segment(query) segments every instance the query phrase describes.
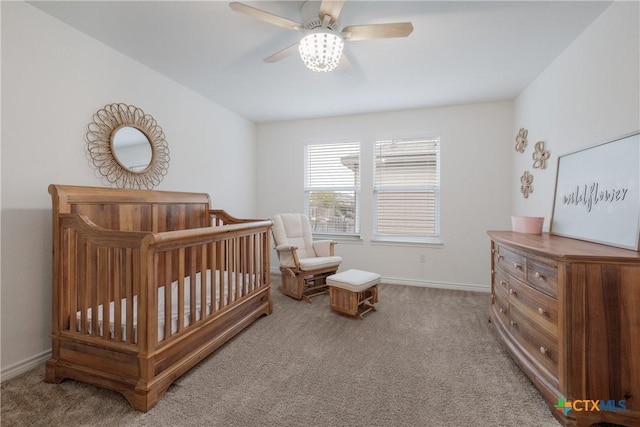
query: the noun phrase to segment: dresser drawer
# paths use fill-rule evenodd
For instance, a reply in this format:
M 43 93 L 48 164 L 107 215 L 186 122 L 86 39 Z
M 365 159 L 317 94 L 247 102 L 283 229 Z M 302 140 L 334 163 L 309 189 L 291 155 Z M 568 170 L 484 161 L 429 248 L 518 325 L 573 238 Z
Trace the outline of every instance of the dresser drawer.
M 502 291 L 497 287 L 492 295 L 492 309 L 494 312 L 494 316 L 502 325 L 504 329 L 508 330 L 509 320 L 509 306 L 508 299 L 506 291 Z
M 503 269 L 510 274 L 525 281 L 526 279 L 526 260 L 525 256 L 519 254 L 510 250 L 509 250 L 502 246 L 498 246 L 495 255 L 494 262 L 496 266 Z
M 527 262 L 527 282 L 540 291 L 557 299 L 558 275 L 557 263 L 551 260 L 544 260 L 533 257 L 528 257 Z
M 508 293 L 509 287 L 509 275 L 501 269 L 499 268 L 494 271 L 494 290 L 500 288 L 500 290 L 504 291 L 505 295 Z
M 558 382 L 558 342 L 557 338 L 551 337 L 541 329 L 540 325 L 529 320 L 527 316 L 514 306 L 510 306 L 510 314 L 509 330 L 511 334 L 516 340 L 526 351 L 526 352 L 551 374 L 550 380 Z
M 509 282 L 509 299 L 510 305 L 513 305 L 532 321 L 536 323 L 549 334 L 554 337 L 558 337 L 558 305 L 557 300 L 536 290 L 524 283 L 516 279 L 512 278 Z

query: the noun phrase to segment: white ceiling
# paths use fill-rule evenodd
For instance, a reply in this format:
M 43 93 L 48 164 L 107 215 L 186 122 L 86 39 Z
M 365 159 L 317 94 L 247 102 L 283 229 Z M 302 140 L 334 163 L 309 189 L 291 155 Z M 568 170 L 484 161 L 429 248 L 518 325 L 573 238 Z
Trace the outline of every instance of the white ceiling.
M 223 1 L 36 1 L 30 3 L 94 38 L 248 119 L 258 122 L 342 115 L 512 99 L 568 46 L 611 2 L 607 1 L 366 1 L 347 0 L 340 16 L 340 28 L 349 25 L 412 21 L 415 31 L 407 38 L 347 42 L 345 52 L 353 67 L 347 72 L 315 73 L 306 69 L 296 54 L 274 64 L 263 63 L 264 58 L 298 41 L 302 33 L 272 25 L 233 11 Z M 299 22 L 301 1 L 246 1 L 247 4 Z

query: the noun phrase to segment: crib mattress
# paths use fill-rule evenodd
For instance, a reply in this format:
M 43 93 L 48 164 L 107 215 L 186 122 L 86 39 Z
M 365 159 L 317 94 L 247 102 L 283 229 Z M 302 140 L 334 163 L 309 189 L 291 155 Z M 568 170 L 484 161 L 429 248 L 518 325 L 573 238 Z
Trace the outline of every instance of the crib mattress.
M 197 273 L 195 277 L 195 286 L 196 290 L 195 301 L 195 321 L 201 320 L 202 304 L 206 304 L 205 311 L 207 315 L 212 313 L 212 285 L 214 285 L 215 300 L 214 310 L 219 310 L 221 294 L 215 290 L 221 291 L 225 306 L 230 302 L 229 297 L 235 295 L 236 274 L 232 272 L 230 280 L 228 274 L 223 274 L 217 269 L 214 275 L 215 282 L 211 280 L 211 271 L 207 269 L 205 287 L 205 299 L 201 294 L 201 273 Z M 172 335 L 178 331 L 178 281 L 174 281 L 171 285 L 171 309 L 169 314 L 165 313 L 165 286 L 158 287 L 158 323 L 157 338 L 158 342 L 165 339 L 165 320 L 170 317 Z M 184 307 L 183 325 L 187 328 L 191 323 L 191 279 L 188 275 L 184 280 L 183 290 L 184 294 Z M 120 302 L 121 318 L 121 341 L 127 341 L 127 321 L 126 316 L 127 298 L 122 298 Z M 113 340 L 115 332 L 115 302 L 111 301 L 109 305 L 109 337 Z M 138 343 L 137 327 L 138 297 L 136 294 L 133 298 L 133 342 Z M 103 304 L 98 306 L 98 330 L 97 335 L 104 336 Z M 92 316 L 92 308 L 88 308 L 84 320 L 88 334 L 92 334 L 93 325 Z M 80 331 L 83 320 L 81 309 L 77 314 L 78 331 Z M 249 275 L 245 274 L 244 283 L 248 283 Z M 231 291 L 229 292 L 229 281 L 231 285 Z

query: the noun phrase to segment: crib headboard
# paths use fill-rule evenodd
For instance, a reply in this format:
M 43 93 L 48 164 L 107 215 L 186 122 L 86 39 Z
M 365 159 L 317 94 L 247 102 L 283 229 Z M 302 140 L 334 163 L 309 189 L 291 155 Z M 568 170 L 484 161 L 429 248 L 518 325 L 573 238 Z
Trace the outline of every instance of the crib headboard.
M 173 192 L 167 191 L 121 189 L 114 188 L 59 185 L 51 184 L 48 190 L 52 197 L 54 221 L 56 216 L 61 213 L 76 213 L 84 215 L 99 226 L 112 230 L 161 232 L 206 227 L 211 226 L 210 205 L 210 196 L 205 193 Z

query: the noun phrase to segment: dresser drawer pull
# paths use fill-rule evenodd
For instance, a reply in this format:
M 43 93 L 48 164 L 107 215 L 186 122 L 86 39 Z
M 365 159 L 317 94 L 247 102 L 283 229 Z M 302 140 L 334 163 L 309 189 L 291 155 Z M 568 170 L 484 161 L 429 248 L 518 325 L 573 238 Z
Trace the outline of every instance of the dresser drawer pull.
M 545 315 L 546 313 L 546 312 L 543 308 L 539 307 L 541 308 L 538 308 L 538 313 L 541 315 Z
M 536 271 L 534 275 L 535 278 L 537 279 L 546 280 L 546 279 L 545 275 L 541 274 L 540 272 Z
M 500 284 L 506 287 L 507 286 L 508 286 L 507 282 L 506 281 L 501 279 L 500 282 Z
M 517 326 L 517 322 L 515 320 L 511 320 L 510 323 L 510 324 L 512 327 L 516 327 Z
M 515 289 L 511 288 L 510 290 L 509 288 L 509 293 L 513 295 L 513 296 L 517 296 L 517 291 Z
M 541 354 L 546 355 L 548 352 L 548 350 L 543 346 L 541 346 L 539 350 Z
M 500 308 L 499 311 L 501 314 L 506 314 L 506 310 L 502 308 Z
M 516 263 L 515 264 L 515 261 L 513 265 L 515 269 L 522 269 L 522 264 Z

